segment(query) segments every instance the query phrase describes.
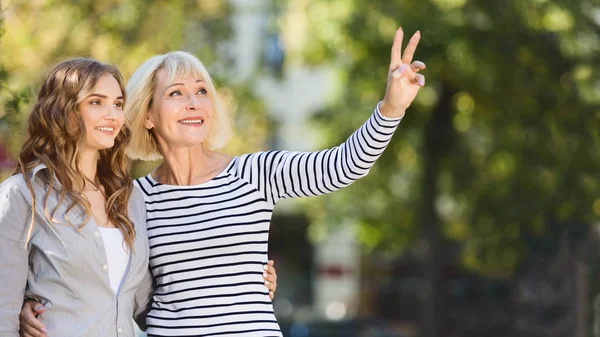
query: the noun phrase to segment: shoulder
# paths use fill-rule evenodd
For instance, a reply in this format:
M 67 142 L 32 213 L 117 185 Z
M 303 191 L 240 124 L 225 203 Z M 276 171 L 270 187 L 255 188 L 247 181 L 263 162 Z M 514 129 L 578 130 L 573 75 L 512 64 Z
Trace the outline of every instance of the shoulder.
M 11 193 L 19 193 L 30 198 L 32 194 L 31 188 L 36 195 L 40 193 L 46 193 L 49 186 L 49 174 L 48 169 L 44 164 L 40 164 L 24 174 L 22 173 L 18 173 L 11 176 L 4 180 L 0 185 L 0 191 L 2 194 Z M 53 188 L 58 191 L 62 185 L 54 178 Z M 30 184 L 29 187 L 26 179 L 27 177 Z
M 216 172 L 220 172 L 226 169 L 231 166 L 232 162 L 237 158 L 230 155 L 218 152 L 214 152 L 210 154 L 209 159 L 211 163 L 210 166 L 213 167 Z
M 276 157 L 286 154 L 289 151 L 275 150 L 268 151 L 262 151 L 244 154 L 237 157 L 233 158 L 233 160 L 237 160 L 239 162 L 245 162 L 249 161 L 255 164 L 261 164 L 265 161 L 270 159 Z
M 26 183 L 24 178 L 21 174 L 17 174 L 6 179 L 0 185 L 0 217 L 3 217 L 7 215 L 16 216 L 14 215 L 22 216 L 29 211 L 32 204 L 32 194 Z
M 244 154 L 237 157 L 233 158 L 231 166 L 237 171 L 245 171 L 258 169 L 259 171 L 272 169 L 274 165 L 277 165 L 286 160 L 288 156 L 298 152 L 292 152 L 281 150 L 270 150 Z
M 145 228 L 146 224 L 146 209 L 144 197 L 142 192 L 136 183 L 134 181 L 132 191 L 130 197 L 128 210 L 129 216 L 131 220 L 136 228 Z
M 24 195 L 31 196 L 31 193 L 28 187 L 23 175 L 19 173 L 10 177 L 3 181 L 0 185 L 0 194 L 4 197 L 14 196 L 19 195 Z
M 137 207 L 135 208 L 144 207 L 145 209 L 145 202 L 144 197 L 138 182 L 134 180 L 133 183 L 133 188 L 130 197 L 130 207 Z

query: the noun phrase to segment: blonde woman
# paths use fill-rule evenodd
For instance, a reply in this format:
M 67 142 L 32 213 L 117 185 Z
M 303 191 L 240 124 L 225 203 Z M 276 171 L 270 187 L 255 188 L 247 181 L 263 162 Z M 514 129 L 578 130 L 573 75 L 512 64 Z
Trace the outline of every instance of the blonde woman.
M 143 160 L 163 159 L 162 163 L 150 174 L 135 181 L 142 191 L 147 207 L 147 224 L 150 246 L 150 265 L 157 284 L 151 309 L 147 317 L 148 336 L 282 336 L 267 293 L 262 286 L 262 266 L 267 260 L 269 227 L 273 209 L 279 199 L 319 195 L 343 188 L 366 174 L 387 145 L 405 112 L 424 83 L 424 77 L 416 72 L 426 67 L 420 62 L 410 63 L 420 38 L 418 31 L 411 39 L 402 57 L 401 50 L 403 32 L 399 28 L 394 39 L 387 89 L 383 100 L 364 124 L 344 143 L 333 149 L 311 153 L 279 151 L 262 152 L 232 157 L 218 152 L 231 134 L 229 117 L 224 111 L 208 72 L 198 59 L 186 52 L 175 52 L 152 57 L 136 70 L 127 87 L 131 100 L 126 112 L 132 126 L 132 140 L 128 152 L 130 157 Z
M 121 75 L 115 67 L 88 59 L 71 59 L 58 64 L 45 79 L 27 125 L 27 138 L 19 154 L 19 166 L 16 173 L 0 185 L 0 322 L 0 336 L 19 336 L 19 315 L 24 296 L 33 296 L 45 305 L 46 311 L 38 317 L 37 335 L 65 336 L 134 336 L 132 317 L 143 323 L 145 312 L 153 291 L 151 274 L 148 269 L 149 248 L 146 229 L 146 208 L 140 191 L 132 183 L 128 174 L 129 165 L 124 151 L 131 136 L 124 117 L 125 91 Z

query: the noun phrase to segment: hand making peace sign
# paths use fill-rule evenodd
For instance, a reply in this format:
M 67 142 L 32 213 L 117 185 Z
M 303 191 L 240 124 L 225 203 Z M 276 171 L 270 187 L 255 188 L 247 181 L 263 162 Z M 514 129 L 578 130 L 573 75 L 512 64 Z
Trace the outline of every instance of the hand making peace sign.
M 384 116 L 393 118 L 402 117 L 405 111 L 413 101 L 419 90 L 425 83 L 425 77 L 417 72 L 426 68 L 424 62 L 416 61 L 411 64 L 413 56 L 421 36 L 419 30 L 414 34 L 410 40 L 402 56 L 402 48 L 403 32 L 402 28 L 398 28 L 395 35 L 391 52 L 391 56 L 386 93 L 382 103 L 380 106 L 380 111 Z

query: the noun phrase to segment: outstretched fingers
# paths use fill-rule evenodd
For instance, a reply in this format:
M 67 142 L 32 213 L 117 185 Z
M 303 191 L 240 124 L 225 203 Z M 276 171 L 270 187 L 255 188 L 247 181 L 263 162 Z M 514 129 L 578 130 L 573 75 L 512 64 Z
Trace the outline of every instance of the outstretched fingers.
M 411 63 L 416 49 L 420 40 L 421 34 L 420 36 L 420 31 L 418 31 L 413 34 L 402 56 L 402 63 L 406 64 L 410 64 Z
M 392 47 L 391 54 L 390 71 L 395 71 L 402 63 L 401 57 L 403 37 L 403 32 L 402 27 L 398 28 L 395 34 L 394 41 Z

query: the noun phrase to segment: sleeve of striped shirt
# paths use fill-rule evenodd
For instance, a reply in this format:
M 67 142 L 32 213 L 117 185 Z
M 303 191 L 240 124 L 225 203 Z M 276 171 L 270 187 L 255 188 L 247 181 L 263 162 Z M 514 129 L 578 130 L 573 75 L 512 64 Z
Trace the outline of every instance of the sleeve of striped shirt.
M 320 195 L 332 192 L 348 186 L 358 179 L 367 175 L 371 167 L 383 152 L 391 139 L 400 122 L 401 118 L 388 118 L 379 113 L 379 104 L 370 118 L 341 145 L 330 149 L 316 152 L 299 152 L 277 151 L 261 152 L 239 157 L 236 164 L 237 174 L 252 184 L 263 194 L 265 199 L 275 204 L 279 199 L 303 197 Z

